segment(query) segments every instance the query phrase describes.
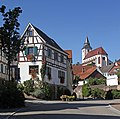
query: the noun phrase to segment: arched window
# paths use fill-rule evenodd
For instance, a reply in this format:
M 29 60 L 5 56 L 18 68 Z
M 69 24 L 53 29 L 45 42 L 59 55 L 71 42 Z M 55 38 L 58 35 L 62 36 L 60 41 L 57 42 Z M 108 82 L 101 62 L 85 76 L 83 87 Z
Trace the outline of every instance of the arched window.
M 100 64 L 100 57 L 98 57 L 98 64 Z

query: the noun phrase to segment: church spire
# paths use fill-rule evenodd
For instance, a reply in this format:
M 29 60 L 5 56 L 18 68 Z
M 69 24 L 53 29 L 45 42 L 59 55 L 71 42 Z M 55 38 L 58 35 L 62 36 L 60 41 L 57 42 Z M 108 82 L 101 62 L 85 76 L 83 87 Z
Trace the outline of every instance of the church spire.
M 88 46 L 86 45 L 90 46 L 90 43 L 88 39 L 88 37 L 87 35 L 85 42 L 84 41 L 84 46 Z
M 87 36 L 85 41 L 84 44 L 83 48 L 81 49 L 85 48 L 89 48 L 92 49 L 90 45 L 90 43 L 88 39 L 88 36 Z

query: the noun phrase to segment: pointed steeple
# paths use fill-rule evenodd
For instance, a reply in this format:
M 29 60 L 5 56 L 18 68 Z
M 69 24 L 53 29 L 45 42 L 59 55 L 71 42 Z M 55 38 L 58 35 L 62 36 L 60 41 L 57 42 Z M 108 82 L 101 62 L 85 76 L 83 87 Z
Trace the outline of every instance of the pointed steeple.
M 86 45 L 90 45 L 90 43 L 88 39 L 88 37 L 87 35 L 85 42 L 84 43 L 84 47 Z
M 85 48 L 89 48 L 92 49 L 90 45 L 90 43 L 88 39 L 88 36 L 87 36 L 85 41 L 84 44 L 83 48 L 81 49 Z

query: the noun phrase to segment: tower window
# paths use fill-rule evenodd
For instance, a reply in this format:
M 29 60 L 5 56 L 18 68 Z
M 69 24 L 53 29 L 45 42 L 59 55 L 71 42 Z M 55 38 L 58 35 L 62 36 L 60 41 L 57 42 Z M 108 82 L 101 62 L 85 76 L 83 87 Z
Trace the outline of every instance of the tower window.
M 98 64 L 100 64 L 100 57 L 98 57 Z

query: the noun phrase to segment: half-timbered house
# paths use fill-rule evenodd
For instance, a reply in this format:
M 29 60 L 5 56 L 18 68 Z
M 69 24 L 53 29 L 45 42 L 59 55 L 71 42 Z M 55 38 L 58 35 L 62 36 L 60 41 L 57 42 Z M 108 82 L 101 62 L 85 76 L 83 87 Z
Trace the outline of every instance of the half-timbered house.
M 67 74 L 70 74 L 68 73 L 67 72 L 67 67 L 68 53 L 65 52 L 54 40 L 49 37 L 39 29 L 33 25 L 29 23 L 21 37 L 24 44 L 24 50 L 19 52 L 19 63 L 18 65 L 20 69 L 20 74 L 21 82 L 25 81 L 26 80 L 32 79 L 34 80 L 39 79 L 39 80 L 47 82 L 51 84 L 58 85 L 67 86 Z

